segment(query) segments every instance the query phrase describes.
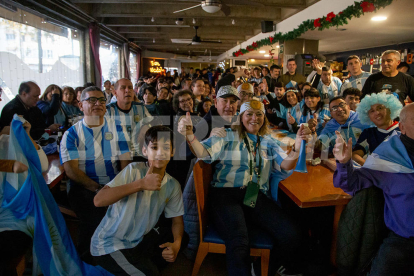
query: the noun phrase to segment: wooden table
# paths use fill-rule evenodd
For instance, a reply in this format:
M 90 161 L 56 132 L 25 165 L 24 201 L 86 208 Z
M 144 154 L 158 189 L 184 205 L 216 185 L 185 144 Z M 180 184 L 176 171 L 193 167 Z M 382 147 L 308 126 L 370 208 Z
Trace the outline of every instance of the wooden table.
M 49 189 L 52 189 L 56 184 L 60 182 L 65 174 L 63 166 L 61 166 L 58 153 L 56 153 L 47 156 L 49 164 L 49 167 L 47 171 L 43 173 L 46 183 L 49 187 Z
M 331 262 L 335 265 L 336 246 L 337 230 L 340 216 L 345 206 L 350 200 L 352 197 L 344 192 L 340 189 L 333 186 L 333 172 L 329 169 L 321 165 L 315 166 L 307 165 L 308 173 L 303 173 L 295 172 L 288 178 L 280 182 L 279 186 L 283 192 L 289 196 L 300 208 L 304 208 L 328 206 L 335 206 L 331 251 Z

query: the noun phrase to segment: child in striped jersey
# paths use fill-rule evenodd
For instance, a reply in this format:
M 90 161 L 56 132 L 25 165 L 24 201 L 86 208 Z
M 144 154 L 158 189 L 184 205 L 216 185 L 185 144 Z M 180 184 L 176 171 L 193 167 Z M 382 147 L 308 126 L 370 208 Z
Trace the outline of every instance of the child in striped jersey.
M 95 206 L 109 206 L 108 211 L 93 235 L 91 243 L 91 253 L 98 264 L 115 275 L 158 275 L 161 268 L 169 262 L 174 262 L 181 247 L 184 226 L 182 217 L 184 213 L 182 195 L 180 185 L 175 179 L 165 172 L 167 165 L 174 153 L 172 132 L 168 127 L 162 126 L 150 127 L 145 136 L 145 145 L 142 150 L 143 154 L 148 158 L 148 163 L 132 163 L 122 171 L 95 196 L 94 200 Z M 159 219 L 163 211 L 166 218 L 172 218 L 172 228 L 162 226 Z

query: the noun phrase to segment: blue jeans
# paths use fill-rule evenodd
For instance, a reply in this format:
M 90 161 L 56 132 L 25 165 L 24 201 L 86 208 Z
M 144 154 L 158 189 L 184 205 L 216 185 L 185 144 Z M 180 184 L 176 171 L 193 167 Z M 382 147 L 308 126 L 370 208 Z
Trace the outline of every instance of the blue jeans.
M 414 239 L 408 239 L 400 236 L 391 231 L 388 237 L 384 239 L 384 240 L 373 262 L 370 274 L 370 276 L 394 276 L 410 276 L 414 275 Z
M 274 239 L 273 249 L 271 253 L 269 265 L 269 275 L 274 275 L 281 264 L 288 267 L 293 263 L 291 261 L 300 259 L 298 253 L 301 242 L 301 233 L 298 224 L 290 217 L 273 201 L 260 192 L 258 196 L 255 208 L 247 207 L 242 203 L 247 189 L 233 188 L 211 188 L 209 199 L 209 213 L 212 221 L 221 238 L 225 241 L 226 249 L 226 261 L 228 274 L 231 276 L 251 276 L 249 239 L 247 225 L 254 224 L 270 234 Z

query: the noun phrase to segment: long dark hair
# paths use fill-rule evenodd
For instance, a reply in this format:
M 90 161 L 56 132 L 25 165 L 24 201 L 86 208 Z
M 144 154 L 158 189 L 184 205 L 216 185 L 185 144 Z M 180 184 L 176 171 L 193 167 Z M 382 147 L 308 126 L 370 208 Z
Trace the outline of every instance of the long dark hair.
M 312 87 L 304 93 L 304 98 L 309 97 L 318 97 L 320 98 L 320 96 L 319 92 L 316 88 Z M 303 115 L 306 116 L 308 112 L 311 113 L 311 111 L 309 107 L 305 104 L 303 106 Z M 316 112 L 322 109 L 324 104 L 322 100 L 320 99 L 320 100 L 317 105 Z
M 294 92 L 295 96 L 296 95 L 298 103 L 302 100 L 302 96 L 300 92 L 299 91 L 295 89 L 289 88 L 285 93 L 282 99 L 282 103 L 285 107 L 290 108 L 288 107 L 292 107 L 289 102 L 288 103 L 287 96 L 288 92 Z

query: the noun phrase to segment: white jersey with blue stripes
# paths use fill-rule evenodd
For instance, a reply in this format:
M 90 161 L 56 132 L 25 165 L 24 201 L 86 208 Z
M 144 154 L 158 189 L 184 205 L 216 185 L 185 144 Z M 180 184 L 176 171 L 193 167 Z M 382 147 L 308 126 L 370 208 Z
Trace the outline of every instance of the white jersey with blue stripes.
M 361 72 L 363 73 L 357 76 L 352 76 L 344 81 L 343 85 L 342 83 L 341 91 L 340 95 L 342 95 L 345 89 L 350 88 L 356 88 L 362 91 L 362 89 L 367 79 L 371 74 L 367 72 Z
M 178 217 L 184 215 L 184 210 L 181 187 L 177 180 L 166 173 L 161 183 L 161 189 L 158 191 L 151 191 L 145 190 L 129 195 L 108 207 L 108 211 L 93 235 L 91 242 L 91 253 L 94 257 L 112 253 L 119 250 L 136 247 L 142 240 L 144 235 L 148 233 L 156 224 L 163 210 L 166 218 Z M 116 187 L 124 185 L 140 179 L 144 178 L 149 168 L 146 163 L 140 162 L 130 164 L 121 171 L 112 181 L 107 184 L 110 187 Z
M 152 116 L 144 105 L 136 102 L 132 102 L 132 105 L 130 111 L 126 113 L 127 112 L 120 111 L 118 107 L 116 102 L 106 106 L 107 110 L 105 116 L 119 122 L 121 126 L 125 129 L 128 135 L 129 141 L 129 148 L 135 153 L 137 152 L 134 150 L 136 143 L 132 138 L 134 133 L 139 133 L 140 124 L 144 118 L 149 118 L 146 120 L 152 120 Z
M 102 185 L 107 183 L 114 178 L 118 172 L 117 163 L 119 156 L 130 151 L 128 145 L 129 139 L 124 129 L 120 124 L 111 119 L 104 117 L 104 123 L 96 127 L 89 127 L 83 120 L 73 125 L 63 136 L 60 151 L 60 159 L 62 164 L 72 160 L 78 160 L 79 169 L 85 173 L 89 178 Z
M 328 85 L 324 84 L 321 79 L 317 87 L 317 89 L 319 92 L 322 100 L 327 99 L 331 100 L 333 98 L 339 95 L 339 94 L 341 90 L 342 83 L 340 79 L 336 77 L 332 77 L 331 83 Z
M 244 140 L 239 138 L 238 132 L 226 128 L 227 137 L 221 137 L 213 136 L 201 142 L 201 143 L 209 153 L 210 157 L 203 159 L 205 163 L 211 163 L 219 159 L 219 163 L 216 166 L 212 184 L 215 187 L 241 187 L 246 186 L 250 180 L 250 169 L 249 164 L 251 156 L 249 153 Z M 280 167 L 282 162 L 287 156 L 283 150 L 279 146 L 280 142 L 270 136 L 260 137 L 260 154 L 256 154 L 255 164 L 259 164 L 259 158 L 262 157 L 262 165 L 260 183 L 260 188 L 264 193 L 268 192 L 269 188 L 268 180 L 271 172 L 275 170 L 282 174 L 288 173 Z M 247 134 L 248 141 L 254 145 L 257 139 L 256 135 Z M 257 175 L 253 174 L 252 181 L 257 182 Z

